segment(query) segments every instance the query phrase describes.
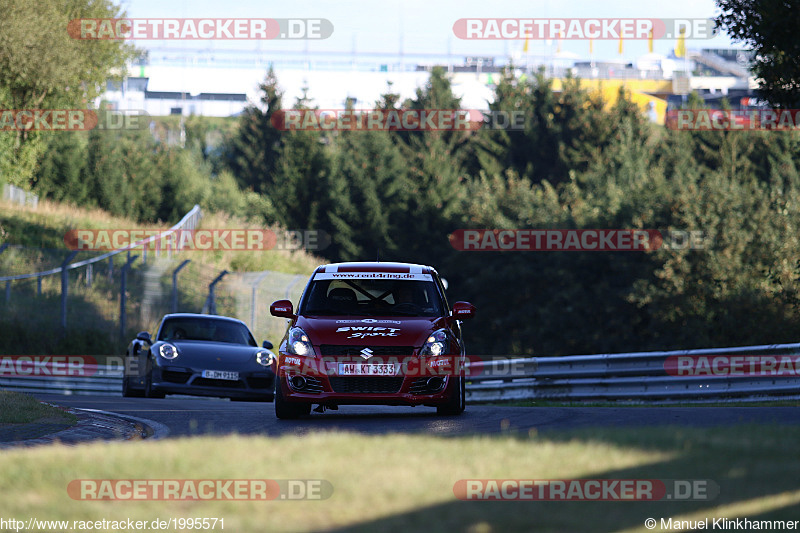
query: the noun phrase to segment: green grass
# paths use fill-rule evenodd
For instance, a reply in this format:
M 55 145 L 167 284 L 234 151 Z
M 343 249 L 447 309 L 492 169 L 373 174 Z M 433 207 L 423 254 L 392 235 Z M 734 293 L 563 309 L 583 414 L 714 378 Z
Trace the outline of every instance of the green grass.
M 10 424 L 26 424 L 44 421 L 58 421 L 73 424 L 77 422 L 77 417 L 59 408 L 44 404 L 31 395 L 9 391 L 0 390 L 0 427 Z
M 500 402 L 480 402 L 478 403 L 518 407 L 628 407 L 632 408 L 651 407 L 796 407 L 800 404 L 800 400 L 749 400 L 733 398 L 728 401 L 712 401 L 704 402 L 682 401 L 672 401 L 666 402 L 634 400 L 604 401 L 566 401 L 544 400 L 520 400 Z
M 226 531 L 476 531 L 485 532 L 530 531 L 588 532 L 597 531 L 644 531 L 645 518 L 734 517 L 795 520 L 800 518 L 800 494 L 797 483 L 800 467 L 796 450 L 800 427 L 746 426 L 714 429 L 652 428 L 613 430 L 596 429 L 563 433 L 445 437 L 422 435 L 392 435 L 370 436 L 342 433 L 315 433 L 277 438 L 232 436 L 221 438 L 201 437 L 149 442 L 97 444 L 68 447 L 59 445 L 26 450 L 9 450 L 0 455 L 0 493 L 4 494 L 3 510 L 7 516 L 65 520 L 204 518 L 224 518 Z M 452 487 L 460 479 L 589 479 L 708 479 L 720 486 L 719 496 L 712 501 L 602 502 L 464 502 L 455 498 Z M 178 501 L 75 501 L 67 494 L 67 485 L 74 479 L 187 479 L 326 479 L 333 485 L 333 496 L 322 501 Z

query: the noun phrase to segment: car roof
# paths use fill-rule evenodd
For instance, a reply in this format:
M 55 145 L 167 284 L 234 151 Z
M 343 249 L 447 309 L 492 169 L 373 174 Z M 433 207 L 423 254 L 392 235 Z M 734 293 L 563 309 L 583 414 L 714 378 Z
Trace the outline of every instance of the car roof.
M 227 321 L 236 323 L 241 324 L 247 326 L 244 322 L 238 319 L 230 317 L 219 315 L 204 314 L 192 313 L 172 313 L 164 316 L 162 322 L 167 319 L 174 318 L 193 318 L 218 319 L 222 321 Z
M 429 266 L 410 263 L 390 262 L 376 262 L 350 262 L 334 263 L 318 266 L 314 273 L 323 272 L 374 272 L 397 273 L 414 273 L 438 275 L 435 269 Z

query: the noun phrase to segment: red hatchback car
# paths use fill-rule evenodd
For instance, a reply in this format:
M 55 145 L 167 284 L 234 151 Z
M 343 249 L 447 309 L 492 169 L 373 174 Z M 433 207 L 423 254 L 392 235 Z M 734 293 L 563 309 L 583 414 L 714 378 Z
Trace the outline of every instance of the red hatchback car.
M 467 302 L 457 302 L 450 308 L 441 279 L 433 267 L 403 263 L 364 262 L 331 264 L 317 267 L 305 288 L 296 313 L 290 300 L 273 302 L 270 309 L 272 315 L 290 319 L 286 334 L 280 343 L 278 361 L 278 374 L 274 399 L 277 418 L 289 419 L 309 414 L 313 404 L 317 404 L 319 413 L 343 404 L 420 405 L 436 407 L 439 414 L 456 416 L 465 409 L 465 351 L 461 330 L 461 321 L 474 315 L 475 307 Z

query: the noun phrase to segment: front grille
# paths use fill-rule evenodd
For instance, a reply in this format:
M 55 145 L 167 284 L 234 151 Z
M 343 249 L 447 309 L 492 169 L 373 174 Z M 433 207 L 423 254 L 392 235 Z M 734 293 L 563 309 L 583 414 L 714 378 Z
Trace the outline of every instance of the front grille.
M 363 376 L 345 377 L 333 376 L 329 378 L 331 386 L 334 392 L 341 393 L 398 393 L 402 385 L 404 377 L 383 377 Z
M 172 383 L 181 384 L 185 384 L 191 376 L 191 372 L 182 372 L 178 371 L 162 370 L 161 375 L 163 381 Z
M 199 377 L 196 377 L 191 384 L 195 386 L 218 388 L 245 388 L 243 381 L 222 380 Z
M 273 389 L 273 377 L 251 377 L 247 379 L 248 386 L 252 389 Z
M 408 356 L 413 355 L 414 347 L 408 346 L 382 346 L 330 345 L 324 344 L 320 346 L 322 356 L 336 356 L 340 355 L 353 356 L 361 355 L 361 351 L 367 348 L 371 349 L 374 356 Z

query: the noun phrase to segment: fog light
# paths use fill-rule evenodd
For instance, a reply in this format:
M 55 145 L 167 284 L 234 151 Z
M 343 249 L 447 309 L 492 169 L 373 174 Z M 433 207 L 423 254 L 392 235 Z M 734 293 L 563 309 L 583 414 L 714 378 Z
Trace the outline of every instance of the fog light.
M 297 390 L 303 390 L 306 386 L 306 379 L 302 376 L 297 375 L 290 378 L 290 383 L 293 388 Z

